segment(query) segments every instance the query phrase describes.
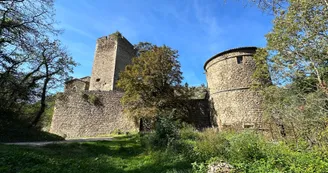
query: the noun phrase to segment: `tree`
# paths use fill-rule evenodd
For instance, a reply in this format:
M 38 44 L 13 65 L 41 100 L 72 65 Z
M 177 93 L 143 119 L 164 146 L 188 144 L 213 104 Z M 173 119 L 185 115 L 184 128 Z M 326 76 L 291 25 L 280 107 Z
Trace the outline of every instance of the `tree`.
M 46 108 L 46 97 L 48 93 L 51 88 L 57 87 L 58 83 L 62 83 L 69 77 L 69 73 L 73 72 L 73 67 L 77 65 L 73 60 L 67 53 L 67 52 L 61 45 L 60 41 L 56 40 L 52 42 L 48 40 L 46 40 L 38 45 L 39 51 L 39 55 L 35 56 L 41 59 L 36 62 L 39 62 L 38 67 L 38 74 L 33 76 L 33 78 L 39 79 L 41 93 L 40 96 L 41 97 L 40 104 L 40 108 L 37 113 L 31 125 L 36 126 L 40 119 Z
M 275 81 L 281 84 L 290 82 L 301 77 L 312 76 L 317 80 L 317 86 L 328 94 L 327 86 L 328 62 L 328 6 L 322 1 L 306 1 L 290 0 L 290 4 L 287 10 L 281 10 L 274 20 L 274 29 L 266 36 L 268 44 L 266 48 L 269 52 L 271 56 L 270 60 L 272 65 L 271 68 Z
M 54 17 L 54 0 L 6 0 L 0 2 L 0 88 L 3 88 L 0 91 L 0 112 L 1 118 L 8 118 L 9 115 L 18 115 L 23 114 L 22 109 L 23 105 L 36 103 L 40 98 L 40 109 L 37 111 L 32 125 L 35 126 L 38 122 L 45 109 L 46 103 L 46 97 L 51 89 L 59 86 L 68 76 L 72 69 L 76 64 L 61 45 L 60 41 L 55 39 L 62 32 L 54 27 L 55 22 Z
M 140 52 L 138 57 L 133 58 L 131 65 L 126 66 L 125 70 L 120 75 L 117 85 L 119 88 L 123 89 L 124 93 L 122 100 L 121 100 L 125 111 L 129 116 L 138 120 L 141 118 L 153 118 L 165 111 L 171 111 L 178 105 L 172 104 L 178 97 L 177 90 L 180 86 L 182 78 L 182 74 L 180 70 L 180 64 L 177 59 L 178 55 L 177 51 L 170 48 L 164 45 L 159 47 L 148 43 L 141 43 L 142 51 Z
M 253 76 L 264 97 L 263 108 L 263 112 L 268 120 L 275 123 L 279 128 L 281 135 L 285 137 L 292 134 L 296 139 L 302 137 L 307 140 L 311 145 L 319 142 L 320 136 L 327 128 L 326 122 L 328 117 L 328 91 L 327 87 L 328 75 L 328 6 L 325 0 L 309 1 L 289 0 L 286 8 L 279 8 L 276 12 L 272 31 L 266 35 L 267 41 L 267 46 L 263 49 L 259 49 L 254 58 L 256 62 L 257 68 Z M 274 85 L 267 81 L 271 78 Z M 270 74 L 264 72 L 270 70 Z
M 275 14 L 279 9 L 283 8 L 285 4 L 286 4 L 288 0 L 246 0 L 247 3 L 255 4 L 256 6 L 265 12 L 268 12 L 270 14 Z
M 12 110 L 18 106 L 13 106 L 15 103 L 28 101 L 34 98 L 33 90 L 37 87 L 36 82 L 30 78 L 33 74 L 38 72 L 38 68 L 34 66 L 35 62 L 35 57 L 34 56 L 37 49 L 35 45 L 47 38 L 55 36 L 61 32 L 53 27 L 54 21 L 53 0 L 25 0 L 21 1 L 15 0 L 7 0 L 5 1 L 0 1 L 0 86 L 2 90 L 0 93 L 0 98 L 2 103 L 1 108 L 2 111 L 9 109 Z

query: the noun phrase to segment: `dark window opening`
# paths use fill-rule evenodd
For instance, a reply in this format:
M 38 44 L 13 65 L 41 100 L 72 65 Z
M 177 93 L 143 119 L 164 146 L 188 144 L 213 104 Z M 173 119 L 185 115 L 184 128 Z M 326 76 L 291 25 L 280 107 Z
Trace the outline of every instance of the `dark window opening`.
M 240 64 L 243 62 L 243 57 L 241 56 L 237 56 L 237 63 Z
M 254 125 L 252 124 L 244 124 L 244 127 L 242 128 L 254 128 Z
M 100 78 L 96 79 L 96 82 L 99 82 L 100 80 Z

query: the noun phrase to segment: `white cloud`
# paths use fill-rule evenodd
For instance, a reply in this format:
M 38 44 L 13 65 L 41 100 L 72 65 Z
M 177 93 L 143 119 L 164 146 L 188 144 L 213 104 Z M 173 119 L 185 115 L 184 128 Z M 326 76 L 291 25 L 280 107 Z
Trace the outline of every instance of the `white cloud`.
M 96 37 L 92 34 L 89 32 L 87 32 L 73 26 L 74 25 L 65 24 L 61 24 L 60 26 L 62 29 L 63 27 L 65 31 L 71 31 L 77 33 L 82 36 L 84 36 L 90 39 L 95 39 Z
M 218 25 L 218 21 L 216 17 L 215 16 L 211 14 L 213 6 L 213 4 L 200 4 L 201 1 L 197 0 L 195 0 L 193 1 L 193 5 L 195 12 L 195 16 L 198 21 L 201 25 L 203 30 L 210 38 L 214 38 L 219 36 L 222 32 L 222 30 L 220 26 Z

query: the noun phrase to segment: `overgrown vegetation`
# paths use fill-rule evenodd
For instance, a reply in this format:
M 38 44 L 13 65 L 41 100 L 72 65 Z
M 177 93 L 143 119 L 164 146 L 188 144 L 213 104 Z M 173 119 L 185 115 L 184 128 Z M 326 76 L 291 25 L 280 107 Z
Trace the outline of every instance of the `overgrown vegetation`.
M 275 17 L 273 30 L 267 36 L 268 46 L 258 50 L 254 58 L 257 66 L 254 76 L 254 89 L 262 94 L 263 98 L 262 106 L 264 123 L 261 131 L 233 131 L 218 132 L 214 129 L 206 129 L 200 132 L 180 121 L 184 108 L 177 101 L 195 96 L 196 88 L 181 87 L 182 77 L 177 51 L 165 46 L 156 46 L 149 43 L 141 43 L 137 45 L 138 55 L 120 76 L 118 84 L 125 92 L 122 102 L 126 112 L 136 119 L 151 119 L 152 131 L 115 139 L 115 141 L 79 143 L 60 145 L 51 145 L 43 147 L 25 147 L 0 145 L 0 172 L 7 172 L 200 172 L 205 172 L 214 163 L 230 163 L 234 172 L 268 172 L 323 173 L 328 172 L 328 96 L 327 92 L 328 58 L 328 13 L 326 0 L 310 1 L 286 0 L 255 1 L 261 8 L 273 11 Z M 63 139 L 45 133 L 41 135 L 32 129 L 28 131 L 18 129 L 29 126 L 31 120 L 22 119 L 18 113 L 36 115 L 34 121 L 38 121 L 46 108 L 46 97 L 48 82 L 61 80 L 68 75 L 74 63 L 61 48 L 56 41 L 50 41 L 45 38 L 39 40 L 34 37 L 44 32 L 44 27 L 35 28 L 33 21 L 22 28 L 15 27 L 17 22 L 28 21 L 40 12 L 29 0 L 24 1 L 0 1 L 0 5 L 4 7 L 0 41 L 1 56 L 0 77 L 0 96 L 1 106 L 0 132 L 7 135 L 0 134 L 0 141 Z M 23 36 L 32 41 L 24 43 L 28 47 L 22 47 L 22 42 L 6 39 L 19 37 Z M 37 0 L 46 8 L 44 12 L 51 15 L 47 10 L 52 8 L 52 1 Z M 98 97 L 86 94 L 81 96 L 92 104 L 96 104 Z M 59 61 L 60 69 L 49 67 L 49 62 L 58 58 L 65 58 Z M 35 15 L 22 11 L 23 6 L 30 7 L 35 10 Z M 15 46 L 19 48 L 18 52 L 12 54 L 8 46 Z M 21 66 L 35 67 L 30 71 L 21 71 Z M 52 24 L 50 18 L 43 25 Z M 64 95 L 58 95 L 62 100 L 66 99 Z M 49 31 L 57 33 L 51 26 Z M 35 98 L 42 99 L 38 103 Z M 15 17 L 24 17 L 19 20 Z M 23 2 L 27 4 L 16 5 Z
M 180 64 L 178 60 L 178 51 L 166 46 L 158 46 L 142 42 L 135 46 L 138 50 L 137 55 L 139 56 L 132 58 L 132 65 L 127 65 L 124 71 L 120 73 L 120 77 L 116 85 L 124 91 L 124 95 L 121 101 L 126 115 L 136 120 L 136 122 L 142 119 L 140 127 L 150 129 L 154 121 L 161 115 L 168 114 L 173 110 L 176 112 L 173 116 L 184 116 L 183 100 L 189 98 L 190 90 L 186 87 L 181 86 L 182 78 L 183 80 L 182 73 L 180 69 Z
M 202 132 L 197 131 L 189 126 L 182 127 L 173 121 L 169 120 L 161 120 L 161 129 L 157 129 L 154 133 L 149 133 L 141 135 L 134 135 L 118 137 L 112 141 L 79 143 L 50 145 L 42 147 L 29 147 L 0 145 L 0 170 L 5 173 L 13 172 L 17 170 L 24 172 L 137 172 L 194 172 L 205 173 L 209 165 L 219 162 L 232 164 L 234 172 L 268 172 L 323 173 L 328 171 L 328 153 L 327 147 L 310 147 L 305 141 L 300 141 L 298 147 L 291 142 L 289 143 L 279 142 L 273 143 L 266 140 L 263 136 L 252 131 L 248 131 L 240 133 L 218 133 L 213 129 L 208 129 Z
M 50 91 L 59 87 L 69 76 L 76 64 L 63 45 L 57 38 L 61 31 L 55 28 L 54 11 L 54 2 L 51 0 L 28 0 L 20 1 L 10 0 L 0 2 L 0 19 L 0 89 L 0 123 L 5 123 L 0 125 L 2 127 L 12 123 L 17 125 L 25 120 L 29 120 L 20 126 L 25 128 L 25 124 L 29 124 L 28 126 L 37 130 L 41 120 L 47 109 L 47 98 L 50 94 Z M 22 117 L 32 117 L 32 119 L 22 119 Z
M 97 142 L 79 143 L 60 145 L 51 145 L 38 148 L 0 145 L 0 172 L 4 173 L 15 172 L 31 172 L 72 173 L 109 172 L 114 173 L 129 172 L 133 173 L 156 172 L 186 172 L 190 169 L 191 165 L 178 154 L 170 153 L 163 151 L 152 151 L 144 149 L 140 144 L 140 140 L 138 136 L 127 136 L 125 137 L 117 138 L 113 141 L 105 142 Z
M 57 95 L 47 97 L 47 105 L 45 109 L 44 115 L 41 117 L 40 121 L 36 127 L 30 128 L 30 123 L 35 117 L 35 112 L 39 109 L 40 105 L 38 102 L 34 104 L 28 104 L 22 108 L 24 113 L 24 114 L 8 116 L 8 117 L 4 119 L 0 119 L 0 142 L 19 142 L 42 141 L 48 141 L 65 140 L 61 137 L 53 134 L 47 133 L 50 129 L 51 122 L 54 109 L 55 100 Z
M 310 146 L 320 145 L 318 146 L 328 145 L 327 140 L 328 100 L 327 86 L 328 80 L 328 70 L 327 66 L 328 62 L 328 12 L 328 6 L 327 1 L 323 0 L 313 1 L 305 1 L 289 0 L 287 6 L 281 6 L 275 10 L 275 14 L 274 25 L 272 31 L 266 35 L 267 41 L 267 47 L 258 50 L 254 58 L 256 62 L 257 68 L 254 74 L 254 88 L 260 92 L 264 98 L 262 105 L 264 119 L 272 137 L 276 140 L 282 140 L 286 141 L 293 140 L 298 146 L 298 141 L 307 141 Z
M 97 106 L 101 106 L 102 104 L 100 99 L 98 95 L 97 97 L 95 94 L 88 93 L 90 94 L 86 93 L 82 93 L 82 98 L 89 103 L 94 105 Z

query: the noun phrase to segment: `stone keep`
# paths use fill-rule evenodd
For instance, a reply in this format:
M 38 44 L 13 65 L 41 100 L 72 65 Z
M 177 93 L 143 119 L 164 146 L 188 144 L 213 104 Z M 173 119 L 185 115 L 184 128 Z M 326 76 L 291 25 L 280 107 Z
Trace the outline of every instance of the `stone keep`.
M 260 106 L 261 99 L 257 92 L 250 89 L 250 86 L 252 82 L 252 75 L 255 69 L 255 63 L 252 57 L 256 51 L 256 47 L 244 47 L 227 50 L 214 56 L 207 61 L 204 66 L 210 96 L 210 100 L 213 104 L 214 112 L 217 117 L 217 123 L 220 129 L 228 128 L 231 127 L 250 128 L 254 127 L 260 124 L 261 115 Z
M 99 90 L 104 91 L 115 90 L 115 85 L 121 71 L 123 71 L 126 65 L 131 64 L 133 56 L 136 56 L 136 52 L 132 44 L 119 33 L 115 33 L 108 36 L 102 37 L 97 40 L 95 52 L 94 60 L 90 82 L 89 90 Z
M 138 130 L 135 122 L 124 115 L 122 106 L 119 100 L 124 96 L 122 92 L 117 90 L 115 86 L 120 72 L 124 70 L 127 65 L 132 63 L 132 58 L 136 55 L 136 51 L 131 43 L 119 33 L 115 33 L 108 36 L 102 37 L 97 40 L 93 66 L 91 77 L 70 80 L 65 83 L 65 91 L 57 95 L 50 131 L 52 133 L 65 136 L 69 138 L 80 137 L 95 136 L 107 134 L 117 131 L 125 132 Z M 207 61 L 204 66 L 206 73 L 209 93 L 205 94 L 205 98 L 199 99 L 193 99 L 188 102 L 188 117 L 184 120 L 200 129 L 217 125 L 221 129 L 232 126 L 237 126 L 241 128 L 250 128 L 261 124 L 261 114 L 260 105 L 261 99 L 259 95 L 250 89 L 252 81 L 251 77 L 255 69 L 255 63 L 252 57 L 256 51 L 256 47 L 243 47 L 224 51 L 214 56 Z

